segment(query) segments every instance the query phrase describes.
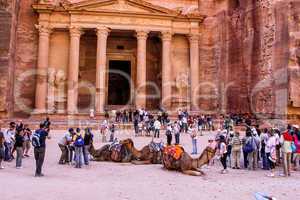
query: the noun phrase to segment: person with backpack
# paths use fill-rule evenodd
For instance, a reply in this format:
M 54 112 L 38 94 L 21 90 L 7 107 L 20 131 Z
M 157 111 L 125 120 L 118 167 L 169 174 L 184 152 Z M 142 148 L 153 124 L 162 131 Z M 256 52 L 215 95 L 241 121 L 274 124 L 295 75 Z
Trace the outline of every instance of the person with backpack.
M 41 177 L 45 175 L 42 173 L 42 169 L 45 157 L 46 147 L 46 140 L 47 138 L 50 139 L 50 137 L 47 131 L 46 131 L 44 123 L 40 123 L 40 128 L 36 130 L 32 137 L 32 145 L 34 148 L 34 156 L 36 163 L 35 177 Z
M 63 165 L 64 164 L 69 163 L 69 153 L 68 146 L 72 141 L 72 136 L 74 132 L 73 128 L 69 128 L 67 133 L 62 137 L 58 143 L 58 145 L 62 152 L 59 160 L 59 164 Z
M 80 130 L 78 127 L 76 130 L 76 135 L 74 143 L 75 151 L 75 168 L 81 168 L 82 166 L 82 159 L 84 143 L 84 140 L 80 132 Z
M 252 146 L 250 143 L 251 137 L 252 136 L 251 131 L 247 130 L 246 129 L 246 134 L 242 141 L 243 145 L 242 149 L 243 149 L 244 166 L 245 169 L 249 168 L 248 167 L 249 162 L 248 159 L 248 154 L 253 151 Z
M 84 161 L 85 165 L 88 165 L 89 163 L 89 150 L 91 145 L 93 141 L 93 135 L 91 131 L 91 128 L 87 128 L 85 129 L 84 140 L 84 146 L 83 151 Z

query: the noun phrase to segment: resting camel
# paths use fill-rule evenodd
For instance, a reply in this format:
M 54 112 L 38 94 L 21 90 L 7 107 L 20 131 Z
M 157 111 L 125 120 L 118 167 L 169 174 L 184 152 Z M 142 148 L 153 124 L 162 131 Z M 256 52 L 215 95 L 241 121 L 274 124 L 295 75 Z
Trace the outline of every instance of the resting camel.
M 118 143 L 120 143 L 120 150 L 112 149 L 110 144 L 105 145 L 99 149 L 95 149 L 93 144 L 91 144 L 89 151 L 95 162 L 96 161 L 106 161 L 123 162 L 125 162 L 123 163 L 132 161 L 133 157 L 133 155 L 130 150 L 131 149 L 132 149 L 131 145 L 132 145 L 129 141 L 125 140 L 122 140 Z
M 154 147 L 155 143 L 151 142 L 151 143 L 145 146 L 140 150 L 137 150 L 134 146 L 132 139 L 127 139 L 120 142 L 120 143 L 124 142 L 132 145 L 128 145 L 128 147 L 131 147 L 130 151 L 133 156 L 133 158 L 132 163 L 137 165 L 150 164 L 161 164 L 162 162 L 162 150 L 161 148 L 157 149 L 153 149 L 156 147 Z M 158 144 L 157 144 L 155 145 L 160 145 Z
M 199 158 L 194 159 L 181 147 L 183 152 L 178 160 L 177 160 L 171 155 L 170 155 L 165 151 L 164 150 L 163 159 L 163 164 L 166 169 L 171 170 L 176 170 L 188 175 L 199 176 L 204 175 L 204 171 L 203 173 L 200 168 L 204 165 L 209 163 L 210 160 L 214 157 L 216 150 L 210 147 L 206 147 L 206 148 L 199 157 Z

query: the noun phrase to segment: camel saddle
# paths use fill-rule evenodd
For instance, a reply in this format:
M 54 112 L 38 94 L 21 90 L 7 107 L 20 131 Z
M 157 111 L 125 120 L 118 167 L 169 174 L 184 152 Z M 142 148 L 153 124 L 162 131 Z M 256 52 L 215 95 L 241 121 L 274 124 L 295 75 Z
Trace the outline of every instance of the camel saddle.
M 150 151 L 151 152 L 159 152 L 163 150 L 164 149 L 163 144 L 162 142 L 158 143 L 156 143 L 152 141 L 149 145 Z
M 122 146 L 123 145 L 118 142 L 114 142 L 110 145 L 109 149 L 111 152 L 111 158 L 113 161 L 117 161 L 117 162 L 121 161 L 122 157 L 121 152 Z
M 166 155 L 171 157 L 175 159 L 175 160 L 179 160 L 184 151 L 183 147 L 179 145 L 169 145 L 171 146 L 166 146 L 164 149 L 164 153 L 165 157 Z

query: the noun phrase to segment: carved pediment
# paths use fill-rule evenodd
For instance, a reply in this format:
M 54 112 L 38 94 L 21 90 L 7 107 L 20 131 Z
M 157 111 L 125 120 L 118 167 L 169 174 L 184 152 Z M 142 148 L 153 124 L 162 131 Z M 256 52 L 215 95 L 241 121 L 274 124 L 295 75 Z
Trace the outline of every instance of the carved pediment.
M 140 13 L 144 14 L 143 13 L 147 14 L 151 13 L 156 14 L 176 14 L 177 12 L 172 10 L 155 5 L 152 4 L 142 0 L 84 0 L 77 3 L 64 3 L 63 6 L 64 6 L 66 10 L 71 10 L 92 11 L 97 11 L 102 12 L 100 11 L 113 12 L 121 12 Z

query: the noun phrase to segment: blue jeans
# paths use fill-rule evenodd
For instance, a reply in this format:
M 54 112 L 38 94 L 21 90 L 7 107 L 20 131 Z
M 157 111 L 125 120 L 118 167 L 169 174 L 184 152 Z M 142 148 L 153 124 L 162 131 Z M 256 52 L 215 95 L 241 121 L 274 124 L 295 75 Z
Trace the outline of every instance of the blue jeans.
M 83 147 L 75 147 L 75 167 L 77 168 L 81 168 L 82 166 L 82 161 Z
M 192 139 L 192 145 L 193 147 L 192 154 L 197 154 L 197 139 Z
M 264 171 L 265 170 L 269 170 L 270 168 L 268 159 L 266 153 L 263 151 L 261 151 L 262 163 Z
M 13 146 L 12 143 L 10 143 L 4 142 L 5 150 L 5 154 L 4 159 L 5 161 L 9 161 L 12 160 L 12 150 Z
M 83 154 L 85 166 L 86 165 L 90 164 L 89 163 L 89 151 L 90 145 L 85 145 L 83 148 Z

